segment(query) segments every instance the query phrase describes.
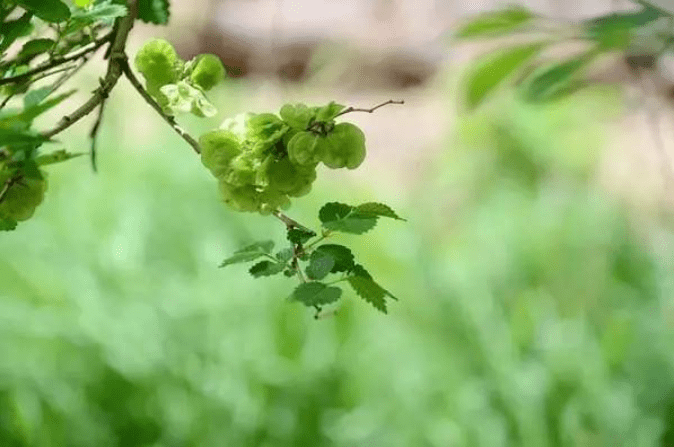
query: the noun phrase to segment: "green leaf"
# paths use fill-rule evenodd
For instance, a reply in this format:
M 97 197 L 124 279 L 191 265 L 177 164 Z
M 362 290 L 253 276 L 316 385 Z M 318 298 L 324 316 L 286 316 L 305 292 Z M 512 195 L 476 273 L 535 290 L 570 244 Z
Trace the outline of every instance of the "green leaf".
M 25 108 L 16 118 L 21 121 L 27 123 L 31 123 L 36 117 L 59 104 L 76 92 L 76 90 L 72 90 L 56 96 L 52 98 L 30 106 Z
M 257 278 L 265 276 L 271 276 L 280 273 L 284 270 L 285 266 L 284 264 L 277 263 L 266 260 L 258 263 L 254 265 L 249 269 L 249 273 L 254 277 Z
M 296 245 L 304 243 L 316 235 L 316 233 L 312 231 L 307 231 L 303 229 L 297 228 L 290 228 L 287 232 L 287 239 L 292 243 Z
M 292 258 L 294 252 L 293 248 L 287 248 L 280 250 L 275 256 L 278 261 L 282 263 L 286 263 L 288 261 Z
M 368 214 L 376 216 L 392 218 L 393 219 L 405 221 L 405 220 L 397 215 L 390 207 L 386 205 L 381 203 L 370 202 L 368 203 L 362 204 L 354 208 L 359 212 L 364 214 Z
M 59 0 L 17 0 L 16 3 L 39 18 L 47 22 L 55 23 L 64 21 L 70 18 L 70 10 L 67 5 Z
M 334 231 L 355 234 L 362 234 L 373 228 L 377 222 L 377 216 L 358 212 L 354 207 L 336 202 L 332 202 L 324 205 L 319 212 L 319 216 L 324 228 Z
M 386 301 L 384 300 L 388 297 L 398 300 L 392 294 L 375 282 L 365 268 L 360 265 L 356 265 L 352 271 L 352 275 L 347 278 L 347 280 L 355 292 L 359 296 L 371 304 L 376 308 L 384 313 L 387 313 Z
M 163 25 L 167 25 L 169 18 L 169 0 L 138 0 L 138 16 L 143 22 Z
M 488 55 L 480 61 L 470 74 L 466 85 L 467 95 L 466 101 L 469 109 L 473 109 L 480 105 L 485 99 L 497 86 L 505 81 L 507 77 L 540 52 L 544 45 L 540 42 L 535 44 L 526 44 L 508 48 Z
M 584 67 L 594 58 L 595 52 L 591 52 L 565 61 L 555 63 L 547 67 L 535 71 L 522 86 L 522 91 L 526 99 L 530 101 L 537 102 L 554 99 L 559 97 L 566 93 L 573 91 L 574 81 L 578 81 L 578 73 Z
M 280 117 L 291 127 L 300 130 L 306 130 L 309 126 L 310 122 L 314 119 L 315 113 L 313 110 L 304 104 L 299 103 L 297 104 L 284 104 L 280 110 Z
M 84 9 L 76 9 L 73 13 L 66 33 L 71 33 L 91 24 L 96 23 L 100 23 L 110 26 L 116 18 L 125 16 L 127 12 L 126 6 L 116 3 L 111 0 L 108 0 L 95 3 L 92 7 Z
M 586 37 L 597 42 L 603 50 L 625 49 L 629 46 L 632 33 L 636 29 L 665 16 L 661 11 L 646 4 L 641 11 L 630 13 L 616 13 L 607 15 L 584 22 Z
M 341 297 L 342 291 L 340 288 L 332 286 L 327 286 L 326 284 L 319 282 L 308 282 L 300 284 L 293 292 L 292 298 L 297 301 L 301 302 L 307 306 L 320 306 L 336 302 Z
M 27 145 L 40 144 L 48 140 L 41 135 L 28 131 L 21 131 L 13 129 L 0 128 L 0 147 L 16 145 Z
M 229 265 L 251 261 L 263 256 L 270 254 L 275 242 L 269 240 L 267 241 L 262 241 L 253 243 L 236 251 L 233 255 L 223 261 L 220 265 L 221 268 Z
M 44 100 L 52 91 L 51 87 L 45 87 L 32 90 L 26 93 L 23 99 L 24 104 L 24 108 L 29 108 L 38 104 Z
M 16 229 L 17 223 L 15 220 L 7 218 L 0 218 L 0 231 L 12 231 Z
M 29 34 L 33 28 L 31 21 L 32 13 L 27 12 L 19 18 L 15 20 L 3 23 L 0 29 L 0 36 L 3 36 L 0 40 L 0 53 L 4 53 L 7 48 L 18 38 Z
M 319 246 L 315 249 L 314 253 L 320 253 L 329 254 L 334 260 L 334 265 L 330 272 L 333 273 L 350 271 L 354 266 L 354 257 L 350 249 L 342 245 L 336 244 L 324 244 Z
M 333 120 L 346 106 L 335 103 L 333 100 L 327 105 L 319 109 L 316 115 L 316 121 L 327 122 Z
M 506 9 L 488 12 L 477 16 L 460 26 L 458 30 L 454 35 L 456 38 L 467 39 L 485 37 L 492 37 L 512 33 L 527 24 L 537 16 L 527 9 L 520 6 L 514 6 Z
M 52 49 L 56 41 L 46 38 L 41 38 L 39 39 L 34 39 L 29 41 L 24 44 L 17 57 L 22 58 L 29 58 L 46 52 Z
M 313 251 L 309 259 L 309 264 L 305 271 L 308 277 L 311 279 L 319 280 L 324 278 L 327 274 L 331 272 L 335 265 L 336 261 L 334 257 L 329 252 L 323 251 Z
M 164 85 L 160 88 L 160 92 L 166 97 L 167 103 L 166 107 L 170 110 L 171 114 L 176 115 L 180 113 L 191 113 L 201 117 L 213 117 L 218 112 L 215 108 L 208 100 L 202 91 L 194 87 L 185 81 L 180 81 L 176 84 L 168 84 Z
M 70 153 L 65 150 L 60 150 L 47 154 L 40 155 L 35 158 L 35 163 L 39 166 L 41 166 L 60 163 L 86 154 L 84 153 Z

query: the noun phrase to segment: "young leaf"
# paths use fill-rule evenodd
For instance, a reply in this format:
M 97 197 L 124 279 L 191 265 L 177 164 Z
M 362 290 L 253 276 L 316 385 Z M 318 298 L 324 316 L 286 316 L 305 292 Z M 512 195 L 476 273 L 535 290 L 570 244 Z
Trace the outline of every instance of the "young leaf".
M 367 214 L 359 212 L 353 207 L 343 204 L 335 202 L 331 202 L 324 205 L 319 212 L 319 216 L 324 228 L 335 231 L 354 234 L 362 234 L 370 230 L 376 225 L 378 216 L 371 214 Z
M 490 93 L 510 75 L 513 73 L 525 63 L 540 52 L 544 45 L 541 43 L 520 45 L 503 50 L 495 54 L 490 54 L 479 63 L 469 76 L 467 83 L 467 105 L 469 109 L 473 109 L 480 105 Z
M 44 154 L 36 157 L 35 162 L 38 166 L 42 166 L 51 164 L 60 163 L 86 154 L 84 153 L 70 153 L 65 150 L 59 150 L 48 154 Z
M 280 117 L 291 127 L 303 131 L 307 129 L 315 114 L 313 110 L 308 107 L 304 104 L 299 103 L 297 104 L 284 104 L 280 110 Z
M 318 282 L 307 282 L 299 285 L 293 292 L 292 296 L 294 300 L 301 302 L 307 306 L 319 306 L 336 302 L 341 297 L 342 291 L 340 288 L 332 286 L 327 286 L 326 284 Z
M 334 260 L 334 265 L 330 272 L 333 273 L 350 271 L 354 266 L 354 257 L 351 251 L 346 246 L 335 244 L 323 244 L 315 249 L 314 253 L 322 253 L 329 254 Z
M 591 52 L 562 62 L 557 62 L 549 66 L 535 72 L 530 76 L 528 81 L 523 86 L 523 92 L 524 96 L 527 100 L 535 102 L 549 100 L 560 96 L 567 92 L 572 91 L 574 81 L 577 80 L 578 72 L 591 61 L 595 53 Z
M 334 257 L 329 252 L 323 251 L 315 251 L 310 255 L 309 264 L 305 271 L 308 277 L 311 279 L 319 280 L 324 278 L 327 274 L 331 272 L 335 265 L 336 261 Z
M 138 16 L 143 22 L 163 25 L 167 25 L 169 18 L 169 0 L 138 0 Z
M 364 214 L 368 214 L 376 216 L 392 218 L 393 219 L 405 221 L 405 220 L 397 215 L 390 207 L 382 203 L 368 202 L 355 207 L 356 211 Z
M 15 220 L 7 218 L 0 218 L 0 231 L 12 231 L 16 229 L 17 223 Z
M 287 238 L 291 243 L 296 245 L 304 243 L 316 235 L 316 233 L 312 231 L 307 231 L 302 229 L 296 228 L 290 228 L 287 232 Z
M 220 265 L 221 268 L 232 264 L 248 262 L 269 254 L 273 248 L 274 242 L 270 240 L 266 241 L 256 242 L 236 251 L 232 256 L 224 260 Z
M 18 0 L 15 2 L 28 11 L 32 12 L 36 16 L 45 21 L 55 23 L 64 21 L 70 18 L 70 8 L 59 0 Z
M 332 100 L 329 104 L 319 109 L 316 115 L 316 121 L 327 122 L 333 120 L 337 114 L 339 114 L 346 106 L 338 104 L 333 101 Z
M 271 276 L 280 273 L 284 270 L 285 266 L 284 264 L 277 263 L 266 260 L 258 263 L 254 265 L 249 269 L 249 273 L 254 277 L 257 278 L 265 276 Z
M 453 35 L 457 38 L 467 39 L 474 38 L 499 36 L 510 33 L 522 27 L 527 24 L 536 17 L 532 12 L 525 8 L 520 6 L 514 6 L 509 8 L 501 10 L 484 13 L 477 16 L 468 22 L 459 27 L 459 30 Z

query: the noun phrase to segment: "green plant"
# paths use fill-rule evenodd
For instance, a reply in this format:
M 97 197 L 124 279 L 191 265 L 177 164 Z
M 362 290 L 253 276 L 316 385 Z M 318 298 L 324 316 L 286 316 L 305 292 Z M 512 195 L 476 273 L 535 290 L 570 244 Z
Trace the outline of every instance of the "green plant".
M 291 297 L 319 310 L 340 298 L 342 289 L 320 282 L 329 273 L 342 274 L 340 281 L 347 281 L 359 295 L 385 313 L 385 299 L 394 296 L 378 285 L 361 265 L 355 263 L 349 249 L 340 245 L 315 245 L 335 232 L 362 234 L 372 228 L 380 217 L 400 219 L 388 206 L 375 203 L 352 206 L 330 202 L 322 208 L 319 216 L 323 226 L 320 236 L 281 212 L 290 205 L 290 198 L 307 194 L 317 176 L 316 169 L 319 162 L 330 168 L 356 169 L 365 159 L 365 135 L 356 125 L 334 121 L 346 114 L 358 111 L 371 112 L 385 105 L 403 103 L 391 100 L 370 109 L 347 107 L 333 102 L 321 107 L 309 107 L 303 104 L 285 104 L 278 115 L 269 113 L 245 115 L 225 121 L 221 127 L 194 138 L 177 124 L 176 116 L 185 112 L 204 118 L 215 115 L 215 108 L 205 94 L 225 78 L 225 67 L 216 55 L 201 54 L 189 61 L 182 60 L 169 42 L 158 38 L 147 41 L 134 58 L 135 66 L 145 80 L 145 85 L 133 74 L 125 48 L 127 39 L 136 20 L 165 25 L 169 17 L 169 0 L 75 0 L 69 5 L 62 1 L 3 0 L 0 4 L 0 88 L 0 230 L 15 230 L 18 221 L 29 219 L 43 199 L 47 183 L 42 169 L 44 165 L 62 162 L 80 155 L 62 149 L 44 153 L 44 149 L 55 142 L 54 137 L 97 109 L 99 114 L 92 131 L 92 165 L 96 170 L 96 137 L 107 97 L 122 76 L 128 79 L 138 92 L 171 127 L 199 154 L 204 165 L 217 178 L 222 200 L 234 210 L 275 216 L 287 226 L 290 247 L 272 256 L 270 242 L 256 243 L 239 251 L 222 265 L 263 257 L 269 258 L 254 265 L 249 271 L 255 278 L 280 273 L 300 278 L 301 283 Z M 50 129 L 41 131 L 34 129 L 34 119 L 67 99 L 74 91 L 57 94 L 63 84 L 71 77 L 102 47 L 106 47 L 107 70 L 98 87 L 87 101 Z M 299 264 L 306 261 L 308 265 L 302 270 Z
M 456 42 L 505 37 L 517 37 L 516 43 L 504 48 L 500 48 L 481 57 L 469 70 L 464 85 L 464 98 L 467 109 L 472 110 L 479 106 L 500 87 L 509 83 L 515 85 L 519 94 L 529 102 L 540 102 L 558 99 L 577 91 L 589 83 L 584 76 L 590 66 L 602 56 L 612 53 L 620 53 L 633 70 L 652 69 L 659 59 L 670 52 L 674 43 L 674 10 L 670 7 L 639 0 L 633 0 L 635 9 L 607 14 L 572 24 L 564 24 L 549 20 L 523 7 L 511 7 L 478 15 L 461 25 L 454 34 Z M 547 57 L 545 51 L 567 43 L 581 43 L 580 50 L 562 59 Z

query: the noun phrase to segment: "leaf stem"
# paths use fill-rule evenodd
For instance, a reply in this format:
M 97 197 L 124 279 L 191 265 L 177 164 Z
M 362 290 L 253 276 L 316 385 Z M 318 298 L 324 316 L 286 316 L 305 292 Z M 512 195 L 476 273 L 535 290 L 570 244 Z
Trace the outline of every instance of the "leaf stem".
M 313 232 L 313 230 L 309 229 L 293 219 L 278 210 L 274 210 L 272 213 L 275 217 L 284 223 L 288 229 L 294 228 L 298 228 L 308 232 Z

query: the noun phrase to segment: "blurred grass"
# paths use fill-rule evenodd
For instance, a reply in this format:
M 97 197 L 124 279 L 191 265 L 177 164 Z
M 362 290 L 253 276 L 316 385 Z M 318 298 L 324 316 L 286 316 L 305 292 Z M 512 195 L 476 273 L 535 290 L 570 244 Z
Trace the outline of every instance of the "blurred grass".
M 252 280 L 243 267 L 215 268 L 228 253 L 254 239 L 284 240 L 283 227 L 271 218 L 231 212 L 218 202 L 215 183 L 186 146 L 132 97 L 121 97 L 110 107 L 101 139 L 99 173 L 93 176 L 84 157 L 49 170 L 50 192 L 34 218 L 0 239 L 0 445 L 5 446 L 556 446 L 674 446 L 674 393 L 671 285 L 670 234 L 665 231 L 635 234 L 624 206 L 592 182 L 592 167 L 602 139 L 601 115 L 616 113 L 611 93 L 600 91 L 543 109 L 531 109 L 507 97 L 479 115 L 458 118 L 457 131 L 417 185 L 400 185 L 408 191 L 393 204 L 409 223 L 383 222 L 366 238 L 342 237 L 383 285 L 402 298 L 385 317 L 348 292 L 335 317 L 314 322 L 311 312 L 285 300 L 295 284 L 284 278 Z M 368 185 L 320 177 L 311 196 L 298 200 L 288 213 L 302 222 L 315 227 L 317 208 L 328 199 L 354 203 L 375 200 Z M 220 93 L 228 100 L 223 115 L 238 112 L 251 90 L 232 84 Z M 126 117 L 126 110 L 141 110 L 143 120 Z

